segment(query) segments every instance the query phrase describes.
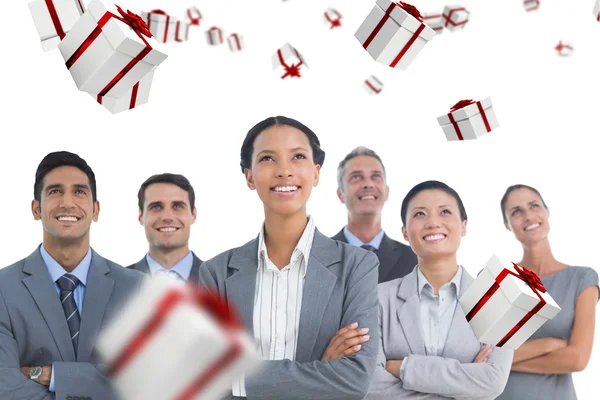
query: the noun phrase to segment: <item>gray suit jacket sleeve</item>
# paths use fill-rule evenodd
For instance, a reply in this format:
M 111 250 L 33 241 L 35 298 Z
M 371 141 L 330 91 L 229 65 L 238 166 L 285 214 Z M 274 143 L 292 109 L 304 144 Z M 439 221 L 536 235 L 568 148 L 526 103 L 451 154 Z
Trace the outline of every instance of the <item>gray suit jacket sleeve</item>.
M 116 400 L 116 396 L 110 385 L 109 381 L 103 373 L 104 366 L 83 362 L 54 362 L 54 376 L 56 388 L 56 399 L 64 399 L 68 397 L 73 393 L 77 393 L 79 397 L 86 396 L 93 399 L 112 400 Z
M 10 317 L 0 291 L 0 399 L 7 400 L 55 400 L 55 395 L 49 391 L 47 387 L 33 382 L 25 377 L 20 371 L 18 349 L 17 344 L 12 334 Z

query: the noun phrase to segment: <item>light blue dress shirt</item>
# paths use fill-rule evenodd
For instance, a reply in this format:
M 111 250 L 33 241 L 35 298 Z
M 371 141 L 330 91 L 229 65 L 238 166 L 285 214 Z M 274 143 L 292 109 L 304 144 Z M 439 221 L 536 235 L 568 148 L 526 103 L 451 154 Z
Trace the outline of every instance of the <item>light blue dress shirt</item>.
M 71 273 L 79 279 L 80 283 L 74 290 L 73 295 L 80 317 L 82 314 L 83 304 L 88 273 L 90 268 L 92 256 L 91 247 L 85 256 L 82 260 Z M 60 288 L 56 280 L 68 272 L 55 260 L 51 256 L 42 245 L 40 248 L 40 252 L 49 273 L 58 295 L 60 296 Z M 54 372 L 54 365 L 53 363 L 49 389 L 51 392 L 55 392 Z
M 372 246 L 379 250 L 384 234 L 384 231 L 382 230 L 368 243 L 364 243 L 357 237 L 348 230 L 347 225 L 344 228 L 344 234 L 349 244 L 359 247 L 365 244 L 371 245 Z
M 167 269 L 163 267 L 147 253 L 146 258 L 150 271 L 152 277 L 154 277 L 158 271 L 162 270 L 165 272 L 173 271 L 177 272 L 179 276 L 186 281 L 188 280 L 190 275 L 193 264 L 193 255 L 190 250 L 186 256 L 174 265 L 171 269 Z

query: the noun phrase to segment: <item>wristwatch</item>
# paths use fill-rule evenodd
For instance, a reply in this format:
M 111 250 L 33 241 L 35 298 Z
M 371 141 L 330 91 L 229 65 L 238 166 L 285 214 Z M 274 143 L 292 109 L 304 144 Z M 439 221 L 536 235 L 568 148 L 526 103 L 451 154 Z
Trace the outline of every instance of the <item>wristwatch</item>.
M 41 383 L 39 381 L 39 379 L 42 374 L 42 367 L 36 366 L 37 367 L 32 367 L 29 372 L 29 376 L 31 380 L 37 383 Z

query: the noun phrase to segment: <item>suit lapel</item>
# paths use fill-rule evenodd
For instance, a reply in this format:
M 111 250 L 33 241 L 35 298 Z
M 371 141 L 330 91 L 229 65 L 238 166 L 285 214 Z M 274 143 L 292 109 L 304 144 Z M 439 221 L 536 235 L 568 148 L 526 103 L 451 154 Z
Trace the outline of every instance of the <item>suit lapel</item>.
M 258 237 L 238 249 L 233 254 L 229 263 L 228 268 L 238 270 L 226 279 L 226 294 L 227 298 L 236 309 L 249 332 L 254 338 L 253 317 L 255 292 L 258 262 L 257 254 L 258 250 Z
M 196 284 L 200 283 L 199 282 L 199 272 L 200 266 L 202 262 L 192 251 L 193 261 L 192 267 L 188 281 L 188 282 Z
M 467 320 L 464 312 L 458 301 L 457 301 L 454 313 L 442 356 L 446 355 L 448 351 L 452 351 L 456 352 L 457 349 L 469 349 L 468 344 L 472 342 L 473 332 Z M 462 275 L 460 285 L 460 291 L 458 295 L 459 299 L 471 283 L 472 283 L 473 279 L 462 266 L 458 266 L 462 269 Z
M 23 271 L 29 275 L 22 280 L 36 303 L 51 332 L 60 353 L 62 361 L 75 361 L 75 354 L 69 330 L 64 312 L 56 289 L 41 255 L 39 247 L 25 260 Z
M 296 361 L 301 362 L 307 362 L 312 359 L 312 355 L 326 307 L 337 280 L 337 276 L 326 268 L 341 261 L 336 243 L 322 234 L 316 229 L 309 257 L 303 291 L 297 343 Z
M 420 299 L 417 290 L 417 269 L 415 268 L 412 272 L 405 277 L 402 281 L 398 291 L 398 297 L 404 301 L 397 311 L 397 316 L 412 354 L 421 355 L 425 355 L 425 344 L 420 327 Z
M 394 269 L 400 257 L 401 253 L 396 246 L 396 244 L 385 234 L 384 234 L 379 250 L 380 267 L 379 268 L 379 282 L 385 282 L 387 277 Z
M 100 331 L 105 312 L 115 283 L 113 279 L 108 276 L 110 271 L 104 259 L 92 250 L 92 257 L 85 293 L 81 318 L 81 322 L 77 356 L 77 361 L 87 362 L 91 357 L 95 344 L 96 336 Z
M 344 243 L 348 243 L 347 239 L 344 233 L 344 228 L 342 228 L 336 235 L 331 238 L 334 240 L 340 241 Z
M 140 261 L 133 265 L 132 269 L 139 271 L 147 275 L 150 275 L 150 270 L 147 261 L 146 256 L 144 256 Z

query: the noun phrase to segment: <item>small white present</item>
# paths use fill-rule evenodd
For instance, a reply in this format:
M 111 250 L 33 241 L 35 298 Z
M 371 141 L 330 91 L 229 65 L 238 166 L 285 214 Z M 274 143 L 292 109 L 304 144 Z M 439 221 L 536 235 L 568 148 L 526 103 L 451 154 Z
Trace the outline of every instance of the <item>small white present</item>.
M 364 85 L 364 87 L 369 94 L 372 95 L 379 94 L 383 88 L 383 83 L 374 76 L 370 76 L 369 78 L 365 80 Z
M 464 28 L 469 20 L 470 12 L 463 7 L 458 5 L 449 5 L 444 7 L 443 13 L 444 27 L 451 31 L 459 30 Z
M 134 108 L 148 102 L 154 71 L 149 72 L 144 78 L 134 85 L 132 89 L 125 95 L 119 98 L 96 96 L 98 95 L 90 95 L 95 98 L 97 102 L 103 105 L 109 111 L 114 114 Z
M 182 21 L 177 20 L 176 22 L 175 29 L 175 40 L 176 42 L 180 42 L 187 41 L 189 38 L 189 30 L 190 24 Z
M 171 279 L 159 277 L 146 282 L 137 295 L 133 297 L 100 334 L 97 346 L 100 355 L 107 368 L 107 374 L 120 398 L 129 400 L 214 399 L 223 397 L 231 388 L 232 382 L 251 367 L 257 359 L 254 343 L 245 332 L 237 316 L 229 310 L 225 301 L 213 294 Z M 148 371 L 152 371 L 152 378 L 148 379 Z
M 560 308 L 543 286 L 541 280 L 532 272 L 513 264 L 503 264 L 494 254 L 488 262 L 486 266 L 460 298 L 459 302 L 473 331 L 480 342 L 514 350 L 518 348 L 547 321 L 552 319 L 560 312 Z
M 217 27 L 212 27 L 206 31 L 206 35 L 208 44 L 211 45 L 219 45 L 223 43 L 223 30 Z
M 281 74 L 281 79 L 288 77 L 292 78 L 295 77 L 301 78 L 301 67 L 308 67 L 302 55 L 292 46 L 288 43 L 287 43 L 279 49 L 277 51 L 272 58 L 273 69 Z
M 236 33 L 234 33 L 229 36 L 228 36 L 227 40 L 229 47 L 232 52 L 236 52 L 240 51 L 245 48 L 245 43 L 242 36 Z
M 85 8 L 80 0 L 36 0 L 28 4 L 30 12 L 40 39 L 43 51 L 48 51 L 56 48 L 60 42 L 85 11 Z
M 148 12 L 142 12 L 141 17 L 146 23 L 153 36 L 161 43 L 165 43 L 173 41 L 175 38 L 175 31 L 176 19 L 167 14 L 166 12 L 160 9 L 155 9 Z
M 419 11 L 412 5 L 402 2 L 396 3 L 390 0 L 377 0 L 377 3 L 354 35 L 371 56 L 377 61 L 395 68 L 406 70 L 426 44 L 435 36 L 435 31 L 424 23 Z
M 472 100 L 461 100 L 453 106 L 448 114 L 438 117 L 438 122 L 445 134 L 448 141 L 465 140 L 475 139 L 491 131 L 499 126 L 492 104 L 491 98 L 487 96 L 484 100 L 475 102 Z
M 556 45 L 554 49 L 557 51 L 558 55 L 565 57 L 568 57 L 572 55 L 574 49 L 572 43 L 568 41 L 558 41 L 560 42 Z
M 325 24 L 331 27 L 329 29 L 333 29 L 337 27 L 341 27 L 341 21 L 342 17 L 340 13 L 336 10 L 331 8 L 328 8 L 324 13 L 323 19 Z
M 88 4 L 87 10 L 68 33 L 58 46 L 68 69 L 79 90 L 96 95 L 118 98 L 124 96 L 138 82 L 166 59 L 167 55 L 158 50 L 159 43 L 153 38 L 144 21 L 137 15 L 128 10 L 124 11 L 118 6 L 109 10 L 98 0 L 94 0 Z
M 196 7 L 191 7 L 186 10 L 186 14 L 189 20 L 191 25 L 200 25 L 200 23 L 202 16 L 198 8 Z
M 540 2 L 539 0 L 524 0 L 523 4 L 526 12 L 528 12 L 536 10 L 539 8 Z
M 441 13 L 439 12 L 429 12 L 427 13 L 422 13 L 423 21 L 438 34 L 443 33 L 444 27 L 445 22 Z

